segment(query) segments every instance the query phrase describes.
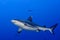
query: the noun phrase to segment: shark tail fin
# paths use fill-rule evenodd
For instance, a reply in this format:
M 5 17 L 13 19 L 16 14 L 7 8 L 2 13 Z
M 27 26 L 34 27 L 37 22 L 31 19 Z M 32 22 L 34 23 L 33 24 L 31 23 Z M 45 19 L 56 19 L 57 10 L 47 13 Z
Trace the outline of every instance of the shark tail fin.
M 52 34 L 54 34 L 54 30 L 57 26 L 59 24 L 54 24 L 56 25 L 51 26 L 49 30 Z

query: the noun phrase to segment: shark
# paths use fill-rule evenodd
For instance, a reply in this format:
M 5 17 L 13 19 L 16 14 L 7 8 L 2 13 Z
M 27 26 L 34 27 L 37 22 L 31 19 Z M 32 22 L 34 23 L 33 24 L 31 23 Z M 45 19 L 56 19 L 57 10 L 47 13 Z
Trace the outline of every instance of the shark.
M 41 26 L 34 23 L 32 19 L 32 16 L 29 16 L 27 20 L 20 20 L 14 19 L 10 21 L 15 25 L 18 26 L 18 33 L 22 32 L 22 30 L 27 30 L 39 32 L 42 31 L 47 31 L 47 29 L 50 33 L 54 34 L 54 30 L 57 26 L 58 24 L 57 23 L 50 27 L 49 28 L 44 25 L 45 26 Z

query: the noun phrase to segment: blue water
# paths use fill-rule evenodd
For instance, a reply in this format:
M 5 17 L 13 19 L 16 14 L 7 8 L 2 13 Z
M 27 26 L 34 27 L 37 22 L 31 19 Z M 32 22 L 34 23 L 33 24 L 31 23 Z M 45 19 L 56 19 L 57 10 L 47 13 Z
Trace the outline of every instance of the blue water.
M 0 0 L 0 40 L 60 40 L 60 0 Z M 11 23 L 12 18 L 13 19 L 18 19 L 25 20 L 30 16 L 34 17 L 33 18 L 33 22 L 35 22 L 37 24 L 42 26 L 45 25 L 48 27 L 50 27 L 55 24 L 58 23 L 58 25 L 54 31 L 55 33 L 55 35 L 52 35 L 49 31 L 43 32 L 44 31 L 37 32 L 39 33 L 32 31 L 28 31 L 24 30 L 19 34 L 17 33 L 18 27 Z

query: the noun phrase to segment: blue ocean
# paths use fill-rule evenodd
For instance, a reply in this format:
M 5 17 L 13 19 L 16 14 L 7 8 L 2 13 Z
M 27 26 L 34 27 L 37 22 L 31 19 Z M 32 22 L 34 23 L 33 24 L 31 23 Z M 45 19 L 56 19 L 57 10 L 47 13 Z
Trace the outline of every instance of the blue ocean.
M 0 0 L 0 40 L 60 40 L 60 0 Z M 44 32 L 44 31 L 37 32 L 33 31 L 24 30 L 20 33 L 17 33 L 18 27 L 11 22 L 11 20 L 15 19 L 20 20 L 28 20 L 26 19 L 30 16 L 32 16 L 33 22 L 39 25 L 44 26 L 44 25 L 48 28 L 57 23 L 58 23 L 58 25 L 54 30 L 54 35 L 52 34 L 48 31 Z

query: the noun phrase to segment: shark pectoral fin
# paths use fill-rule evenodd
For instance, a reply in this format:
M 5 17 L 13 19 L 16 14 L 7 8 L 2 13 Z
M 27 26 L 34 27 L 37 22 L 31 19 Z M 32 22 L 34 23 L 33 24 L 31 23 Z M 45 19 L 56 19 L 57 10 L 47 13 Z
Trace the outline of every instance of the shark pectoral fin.
M 20 27 L 18 30 L 18 33 L 21 33 L 22 31 L 22 29 Z
M 35 31 L 39 32 L 42 30 L 38 29 Z

